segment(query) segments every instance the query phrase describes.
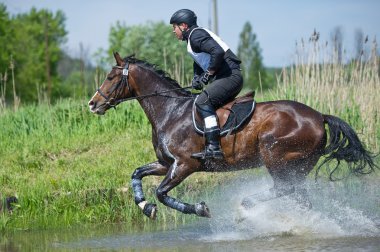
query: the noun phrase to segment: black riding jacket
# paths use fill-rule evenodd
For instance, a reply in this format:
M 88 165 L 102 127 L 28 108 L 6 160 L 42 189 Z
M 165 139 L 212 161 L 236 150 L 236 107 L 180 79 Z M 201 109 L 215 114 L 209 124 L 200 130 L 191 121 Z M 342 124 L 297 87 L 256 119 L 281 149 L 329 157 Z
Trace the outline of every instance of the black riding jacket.
M 195 25 L 191 27 L 190 26 L 189 30 L 183 33 L 183 39 L 187 41 L 191 32 L 190 42 L 191 47 L 193 51 L 197 53 L 204 52 L 210 54 L 210 62 L 208 70 L 212 70 L 215 71 L 215 76 L 226 75 L 230 74 L 232 69 L 240 69 L 240 59 L 229 49 L 225 52 L 221 46 L 212 38 L 208 32 L 202 29 L 196 29 L 191 33 L 193 29 L 199 27 Z M 201 75 L 204 71 L 195 61 L 193 65 L 195 75 Z

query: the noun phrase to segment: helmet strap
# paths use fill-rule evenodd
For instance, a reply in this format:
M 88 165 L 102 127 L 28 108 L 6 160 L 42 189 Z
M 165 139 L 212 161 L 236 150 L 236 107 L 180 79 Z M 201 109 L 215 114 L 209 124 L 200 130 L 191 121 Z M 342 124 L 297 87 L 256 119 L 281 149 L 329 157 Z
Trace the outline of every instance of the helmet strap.
M 188 30 L 182 29 L 181 28 L 179 23 L 178 26 L 178 27 L 182 33 L 182 39 L 184 42 L 185 38 L 185 32 Z

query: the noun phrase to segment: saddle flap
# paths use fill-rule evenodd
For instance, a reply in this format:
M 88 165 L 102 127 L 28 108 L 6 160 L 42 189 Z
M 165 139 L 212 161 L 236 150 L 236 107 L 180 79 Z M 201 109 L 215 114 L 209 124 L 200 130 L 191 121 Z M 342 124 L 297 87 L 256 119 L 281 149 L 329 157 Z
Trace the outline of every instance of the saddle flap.
M 250 92 L 238 97 L 232 101 L 226 104 L 220 108 L 216 111 L 219 122 L 220 127 L 222 128 L 226 123 L 231 113 L 232 109 L 232 107 L 236 104 L 238 104 L 248 102 L 254 102 L 254 97 L 255 93 L 254 91 L 250 91 Z
M 217 116 L 221 130 L 221 137 L 227 134 L 235 131 L 241 127 L 254 112 L 255 104 L 254 97 L 255 93 L 252 91 L 242 96 L 238 97 L 232 101 L 223 106 L 216 111 Z M 196 131 L 200 134 L 204 134 L 204 123 L 203 121 L 196 111 L 195 101 L 194 103 L 193 110 L 193 123 Z

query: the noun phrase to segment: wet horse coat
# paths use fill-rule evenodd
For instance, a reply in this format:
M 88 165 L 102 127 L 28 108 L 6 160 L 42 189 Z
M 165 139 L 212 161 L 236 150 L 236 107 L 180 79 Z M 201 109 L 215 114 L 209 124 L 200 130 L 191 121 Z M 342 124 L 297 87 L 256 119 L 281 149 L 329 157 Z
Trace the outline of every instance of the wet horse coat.
M 101 86 L 89 102 L 90 110 L 97 114 L 103 114 L 110 108 L 115 106 L 121 102 L 131 99 L 137 99 L 149 120 L 152 126 L 152 141 L 156 155 L 157 161 L 142 166 L 136 169 L 132 176 L 132 185 L 136 203 L 148 217 L 155 219 L 157 206 L 146 201 L 142 188 L 142 178 L 152 175 L 165 177 L 157 189 L 156 194 L 159 201 L 167 206 L 187 214 L 195 214 L 199 216 L 210 217 L 209 210 L 205 203 L 189 204 L 169 196 L 168 193 L 190 175 L 198 171 L 217 172 L 233 171 L 265 166 L 274 180 L 273 194 L 262 201 L 299 191 L 304 194 L 302 187 L 305 178 L 314 167 L 322 155 L 327 155 L 326 162 L 334 159 L 346 161 L 352 165 L 352 171 L 356 173 L 366 173 L 374 170 L 375 165 L 370 154 L 364 148 L 355 133 L 349 125 L 337 117 L 322 114 L 303 104 L 293 101 L 277 101 L 257 103 L 254 114 L 244 127 L 230 135 L 221 139 L 221 145 L 225 155 L 224 160 L 202 162 L 190 157 L 191 153 L 201 152 L 204 147 L 204 139 L 193 129 L 192 114 L 193 98 L 190 93 L 182 89 L 178 84 L 152 65 L 146 62 L 130 57 L 123 59 L 115 52 L 116 65 L 111 71 Z M 330 129 L 330 144 L 326 147 L 327 142 L 326 123 Z M 251 199 L 247 198 L 243 202 L 246 207 L 252 205 Z

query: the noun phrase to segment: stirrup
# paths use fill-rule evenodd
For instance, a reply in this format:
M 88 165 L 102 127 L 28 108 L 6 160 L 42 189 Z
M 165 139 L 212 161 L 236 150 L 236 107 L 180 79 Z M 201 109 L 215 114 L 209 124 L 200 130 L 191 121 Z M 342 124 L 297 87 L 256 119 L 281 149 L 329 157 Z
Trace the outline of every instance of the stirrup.
M 192 158 L 203 160 L 210 159 L 223 159 L 224 157 L 223 151 L 221 150 L 220 146 L 209 145 L 211 146 L 206 146 L 205 150 L 202 152 L 192 154 L 191 157 Z

